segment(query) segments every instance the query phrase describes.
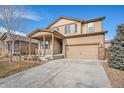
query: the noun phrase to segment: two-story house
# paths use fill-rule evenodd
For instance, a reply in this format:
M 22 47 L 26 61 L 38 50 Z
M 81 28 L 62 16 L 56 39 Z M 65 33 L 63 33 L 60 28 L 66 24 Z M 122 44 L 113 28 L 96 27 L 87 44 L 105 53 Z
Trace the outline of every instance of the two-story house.
M 54 58 L 55 54 L 56 55 L 62 54 L 65 58 L 78 58 L 95 59 L 103 59 L 105 58 L 104 54 L 105 42 L 105 33 L 108 31 L 104 31 L 103 28 L 103 21 L 105 18 L 106 17 L 101 17 L 93 19 L 87 20 L 83 20 L 75 18 L 71 18 L 62 16 L 50 24 L 46 29 L 42 29 L 38 28 L 36 29 L 27 36 L 31 39 L 36 39 L 39 41 L 38 46 L 38 55 L 41 56 L 50 55 Z M 29 48 L 30 50 L 31 52 L 31 48 Z M 31 56 L 30 52 L 29 53 Z

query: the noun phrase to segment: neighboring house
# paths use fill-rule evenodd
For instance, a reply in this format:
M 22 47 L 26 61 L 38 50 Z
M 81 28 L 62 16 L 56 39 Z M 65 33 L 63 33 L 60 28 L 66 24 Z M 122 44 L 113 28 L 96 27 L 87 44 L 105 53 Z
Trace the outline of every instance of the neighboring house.
M 105 40 L 105 48 L 107 48 L 108 49 L 111 43 L 111 41 L 109 40 Z
M 12 52 L 13 56 L 16 55 L 28 55 L 29 53 L 29 39 L 23 36 L 11 34 L 12 36 L 13 41 L 12 42 Z M 0 47 L 0 52 L 2 56 L 8 56 L 8 54 L 10 51 L 10 42 L 9 44 L 10 41 L 8 33 L 4 33 L 0 39 L 1 42 Z M 38 47 L 38 45 L 36 40 L 33 40 L 32 45 L 31 44 L 32 49 L 31 54 L 35 54 L 35 49 L 39 48 Z
M 108 51 L 110 44 L 111 46 L 111 41 L 109 40 L 105 40 L 105 58 L 108 59 L 109 55 L 109 49 Z
M 105 57 L 104 48 L 105 50 L 105 33 L 107 33 L 107 31 L 104 31 L 103 28 L 103 21 L 105 18 L 106 17 L 101 17 L 93 19 L 87 20 L 83 20 L 75 18 L 71 18 L 62 16 L 50 24 L 46 29 L 42 29 L 38 28 L 36 29 L 27 36 L 31 39 L 36 39 L 39 41 L 38 44 L 38 55 L 41 56 L 50 55 L 54 58 L 55 55 L 59 55 L 60 54 L 64 55 L 65 58 L 77 58 L 100 59 L 104 59 Z

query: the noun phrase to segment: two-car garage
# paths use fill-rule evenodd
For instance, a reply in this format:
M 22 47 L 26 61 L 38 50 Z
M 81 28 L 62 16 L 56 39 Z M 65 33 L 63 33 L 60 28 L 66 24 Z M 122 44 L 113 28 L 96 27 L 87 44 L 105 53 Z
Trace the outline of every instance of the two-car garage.
M 72 45 L 66 46 L 66 54 L 67 58 L 83 58 L 86 59 L 84 58 L 89 59 L 98 59 L 98 44 L 87 44 L 85 45 Z
M 84 36 L 86 35 L 79 36 L 75 36 L 66 38 L 64 42 L 65 44 L 65 56 L 68 58 L 73 58 L 88 59 L 104 59 L 104 35 L 102 34 L 97 34 L 93 35 L 89 34 L 88 35 Z

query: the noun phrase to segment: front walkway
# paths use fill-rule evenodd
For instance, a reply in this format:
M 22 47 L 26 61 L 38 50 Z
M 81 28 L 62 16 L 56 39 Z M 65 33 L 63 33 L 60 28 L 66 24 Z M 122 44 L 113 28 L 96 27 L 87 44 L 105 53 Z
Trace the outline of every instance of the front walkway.
M 86 87 L 90 88 L 105 87 L 111 87 L 108 79 L 104 70 L 104 69 L 101 64 L 100 61 L 96 60 L 91 60 L 73 59 L 61 59 L 57 60 L 51 61 L 45 64 L 28 70 L 3 79 L 0 79 L 0 87 L 25 87 L 23 88 L 30 87 L 38 87 L 36 88 L 43 87 L 53 87 L 51 88 L 64 87 L 66 88 L 71 87 Z

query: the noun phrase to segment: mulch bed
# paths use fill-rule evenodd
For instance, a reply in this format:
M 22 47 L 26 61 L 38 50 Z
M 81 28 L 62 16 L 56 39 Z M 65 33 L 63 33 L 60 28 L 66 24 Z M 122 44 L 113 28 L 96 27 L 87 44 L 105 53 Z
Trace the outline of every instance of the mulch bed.
M 109 67 L 108 63 L 106 62 L 104 62 L 102 63 L 105 70 L 111 83 L 112 87 L 117 88 L 124 88 L 124 71 L 123 71 Z
M 14 74 L 28 69 L 33 67 L 46 63 L 44 62 L 29 62 L 19 61 L 15 61 L 11 63 L 7 62 L 0 62 L 0 78 L 5 78 L 6 77 Z

